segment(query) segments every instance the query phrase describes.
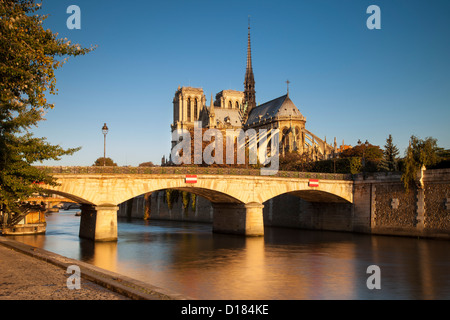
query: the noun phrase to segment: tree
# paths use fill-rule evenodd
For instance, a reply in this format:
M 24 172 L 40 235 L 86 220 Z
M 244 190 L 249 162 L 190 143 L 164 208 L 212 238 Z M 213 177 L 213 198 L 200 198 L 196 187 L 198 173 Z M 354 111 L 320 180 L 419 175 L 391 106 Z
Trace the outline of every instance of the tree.
M 366 144 L 361 144 L 361 143 L 351 148 L 349 148 L 343 151 L 340 156 L 343 158 L 350 157 L 363 157 L 366 159 L 364 160 L 380 161 L 383 157 L 383 152 L 379 146 L 376 146 L 366 142 Z
M 140 167 L 154 167 L 156 166 L 152 163 L 154 162 L 149 161 L 149 162 L 140 163 L 139 166 Z
M 392 135 L 390 133 L 389 136 L 386 140 L 386 144 L 384 147 L 383 156 L 384 156 L 383 160 L 383 164 L 386 170 L 389 171 L 394 171 L 398 170 L 398 159 L 399 151 L 397 147 L 393 143 Z
M 64 149 L 57 145 L 51 145 L 43 138 L 35 138 L 30 130 L 43 120 L 46 112 L 55 106 L 47 101 L 46 94 L 57 94 L 55 70 L 59 68 L 66 62 L 68 57 L 82 55 L 91 51 L 95 48 L 86 49 L 77 44 L 72 44 L 66 39 L 60 39 L 48 29 L 44 30 L 42 25 L 47 16 L 37 14 L 41 4 L 36 4 L 34 0 L 0 0 L 0 181 L 0 211 L 8 213 L 13 212 L 17 213 L 21 210 L 19 203 L 27 198 L 33 193 L 41 190 L 40 184 L 55 184 L 55 180 L 50 176 L 32 166 L 33 163 L 48 160 L 59 160 L 62 155 L 71 155 L 80 148 Z
M 450 149 L 438 148 L 437 153 L 438 158 L 438 162 L 434 165 L 429 167 L 436 169 L 450 168 Z
M 279 162 L 279 170 L 284 171 L 294 171 L 307 172 L 312 170 L 314 163 L 310 154 L 306 153 L 300 154 L 296 152 L 286 152 L 282 155 L 280 155 Z
M 383 150 L 379 146 L 373 145 L 367 142 L 363 144 L 359 141 L 357 145 L 351 148 L 345 149 L 340 155 L 341 158 L 352 158 L 356 157 L 361 159 L 362 166 L 361 168 L 365 171 L 373 172 L 378 171 L 381 163 L 383 159 Z
M 94 162 L 93 166 L 117 166 L 117 165 L 111 158 L 107 157 L 108 158 L 100 157 Z
M 404 160 L 402 178 L 401 178 L 404 183 L 405 188 L 408 190 L 411 183 L 417 180 L 419 174 L 423 167 L 431 166 L 437 163 L 438 159 L 438 154 L 437 139 L 429 137 L 424 140 L 420 139 L 413 135 L 410 139 L 409 145 L 406 151 L 406 156 Z

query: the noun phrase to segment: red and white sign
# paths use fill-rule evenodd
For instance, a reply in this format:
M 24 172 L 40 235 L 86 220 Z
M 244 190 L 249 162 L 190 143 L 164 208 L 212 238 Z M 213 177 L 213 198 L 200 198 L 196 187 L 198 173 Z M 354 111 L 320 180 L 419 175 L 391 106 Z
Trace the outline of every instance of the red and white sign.
M 197 183 L 197 175 L 186 175 L 185 179 L 185 183 Z
M 317 179 L 310 179 L 308 185 L 310 187 L 318 187 L 319 185 L 319 180 Z

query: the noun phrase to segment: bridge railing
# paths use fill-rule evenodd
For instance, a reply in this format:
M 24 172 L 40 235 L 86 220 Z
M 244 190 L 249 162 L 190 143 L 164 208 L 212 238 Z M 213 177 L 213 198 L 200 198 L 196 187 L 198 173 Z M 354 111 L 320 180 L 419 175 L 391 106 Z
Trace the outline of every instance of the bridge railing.
M 126 167 L 112 166 L 108 167 L 98 166 L 37 166 L 42 170 L 43 170 L 48 174 L 195 174 L 228 175 L 257 176 L 261 176 L 261 170 L 257 169 L 218 167 L 180 167 L 174 166 L 152 167 Z M 324 173 L 310 172 L 284 171 L 278 171 L 277 173 L 271 176 L 278 177 L 312 179 L 343 180 L 354 180 L 351 174 Z

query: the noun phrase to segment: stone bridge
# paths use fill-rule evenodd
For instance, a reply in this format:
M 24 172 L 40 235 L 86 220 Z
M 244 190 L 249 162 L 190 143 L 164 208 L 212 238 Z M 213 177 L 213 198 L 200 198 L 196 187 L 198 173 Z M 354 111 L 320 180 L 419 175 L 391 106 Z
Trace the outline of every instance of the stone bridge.
M 57 179 L 58 186 L 43 186 L 46 192 L 60 195 L 82 204 L 82 211 L 80 227 L 80 237 L 87 238 L 98 241 L 109 241 L 117 239 L 117 212 L 119 204 L 140 195 L 164 189 L 174 189 L 187 191 L 203 197 L 211 201 L 214 210 L 213 232 L 231 233 L 249 236 L 260 236 L 264 234 L 263 217 L 263 203 L 279 195 L 289 193 L 311 202 L 344 203 L 353 203 L 353 182 L 350 175 L 289 172 L 280 172 L 274 176 L 260 176 L 258 170 L 219 168 L 160 167 L 150 168 L 107 167 L 40 167 Z M 194 182 L 187 179 L 188 175 L 195 175 Z

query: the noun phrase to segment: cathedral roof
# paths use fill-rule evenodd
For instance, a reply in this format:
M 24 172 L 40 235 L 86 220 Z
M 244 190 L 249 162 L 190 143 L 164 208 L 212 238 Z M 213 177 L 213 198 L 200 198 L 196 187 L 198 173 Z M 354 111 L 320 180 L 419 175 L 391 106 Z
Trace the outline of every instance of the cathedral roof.
M 256 107 L 257 108 L 252 109 L 247 120 L 246 125 L 269 119 L 273 117 L 290 117 L 298 119 L 305 120 L 304 116 L 303 116 L 299 110 L 291 100 L 288 95 L 285 95 L 265 103 Z

